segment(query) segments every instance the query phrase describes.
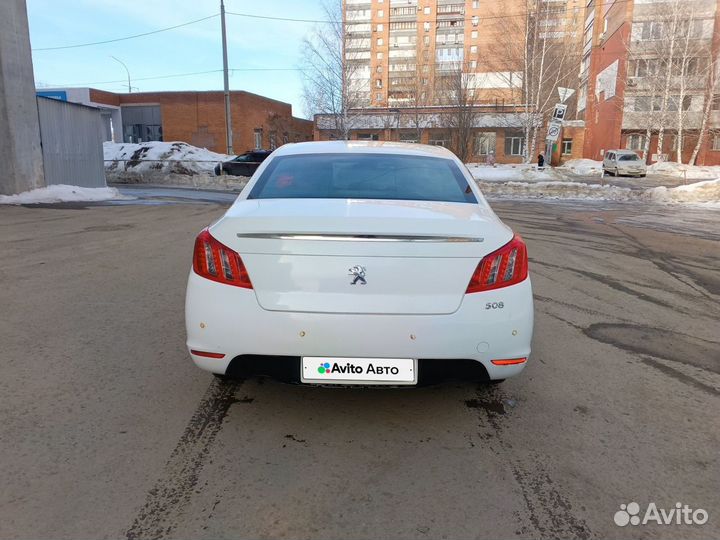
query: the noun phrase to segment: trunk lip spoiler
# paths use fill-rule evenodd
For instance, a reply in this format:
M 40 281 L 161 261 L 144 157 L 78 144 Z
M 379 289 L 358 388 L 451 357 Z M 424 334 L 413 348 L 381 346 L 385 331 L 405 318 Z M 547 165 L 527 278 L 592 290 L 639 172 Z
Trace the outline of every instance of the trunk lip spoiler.
M 483 242 L 484 238 L 480 237 L 460 236 L 425 235 L 380 234 L 358 234 L 336 233 L 237 233 L 237 238 L 262 239 L 293 240 L 320 241 L 344 241 L 367 242 L 433 242 L 462 243 L 466 242 L 475 243 Z

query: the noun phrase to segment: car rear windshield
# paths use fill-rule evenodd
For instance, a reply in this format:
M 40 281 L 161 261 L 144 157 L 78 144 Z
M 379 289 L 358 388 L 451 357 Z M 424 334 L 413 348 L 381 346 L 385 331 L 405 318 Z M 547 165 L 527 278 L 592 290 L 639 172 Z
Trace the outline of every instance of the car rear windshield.
M 364 154 L 322 154 L 283 156 L 273 158 L 249 194 L 248 199 L 295 198 L 329 198 L 407 200 L 477 203 L 475 196 L 458 166 L 451 160 L 431 157 L 368 153 Z
M 621 154 L 617 157 L 619 161 L 638 161 L 639 157 L 635 154 Z

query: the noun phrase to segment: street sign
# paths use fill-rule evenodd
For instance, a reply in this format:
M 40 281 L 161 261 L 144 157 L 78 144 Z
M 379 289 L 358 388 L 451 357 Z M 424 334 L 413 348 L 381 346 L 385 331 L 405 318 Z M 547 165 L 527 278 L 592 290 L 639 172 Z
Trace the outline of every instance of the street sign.
M 567 107 L 568 106 L 561 103 L 557 103 L 555 106 L 553 113 L 552 118 L 559 121 L 563 121 L 565 117 Z
M 558 87 L 558 91 L 561 103 L 565 103 L 575 92 L 575 90 L 570 88 Z
M 551 142 L 555 142 L 558 140 L 562 127 L 562 123 L 553 119 L 549 124 L 547 134 L 546 141 Z

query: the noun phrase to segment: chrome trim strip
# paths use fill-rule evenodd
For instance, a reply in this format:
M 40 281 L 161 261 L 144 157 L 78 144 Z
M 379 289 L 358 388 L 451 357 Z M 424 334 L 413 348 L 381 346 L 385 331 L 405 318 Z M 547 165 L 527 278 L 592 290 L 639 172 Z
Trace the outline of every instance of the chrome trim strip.
M 367 234 L 363 235 L 359 234 L 350 235 L 346 234 L 322 233 L 237 233 L 237 238 L 270 239 L 293 240 L 324 241 L 356 241 L 379 242 L 423 242 L 446 243 L 483 242 L 485 238 L 477 237 L 458 237 L 436 236 L 404 235 L 381 235 Z

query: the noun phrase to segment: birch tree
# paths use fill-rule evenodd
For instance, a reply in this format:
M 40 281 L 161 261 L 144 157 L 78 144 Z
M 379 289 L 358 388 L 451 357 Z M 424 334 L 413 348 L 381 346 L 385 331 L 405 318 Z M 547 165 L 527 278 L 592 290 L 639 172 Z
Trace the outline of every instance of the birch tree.
M 559 86 L 572 88 L 577 86 L 580 56 L 579 38 L 567 24 L 567 11 L 565 6 L 539 0 L 525 0 L 525 16 L 504 21 L 505 31 L 499 35 L 497 50 L 501 51 L 494 63 L 497 72 L 506 78 L 506 86 L 511 89 L 519 85 L 522 107 L 520 115 L 525 140 L 524 157 L 526 162 L 531 161 L 539 146 L 540 130 L 548 121 L 558 97 L 557 90 Z M 568 111 L 567 117 L 573 112 Z
M 326 0 L 322 5 L 326 22 L 315 27 L 309 36 L 304 39 L 301 51 L 301 64 L 303 76 L 303 97 L 307 113 L 312 114 L 322 113 L 329 116 L 334 126 L 332 135 L 337 138 L 347 140 L 357 115 L 352 110 L 369 104 L 370 63 L 348 47 L 346 51 L 347 26 L 352 26 L 353 21 L 348 21 L 347 25 L 343 23 L 343 9 L 341 0 Z M 371 49 L 368 40 L 367 49 Z
M 477 106 L 474 93 L 473 76 L 469 72 L 468 66 L 462 62 L 454 62 L 450 68 L 436 73 L 435 81 L 437 97 L 444 106 L 444 124 L 448 126 L 451 134 L 451 146 L 453 151 L 462 162 L 467 162 L 472 152 L 472 146 L 479 110 Z

